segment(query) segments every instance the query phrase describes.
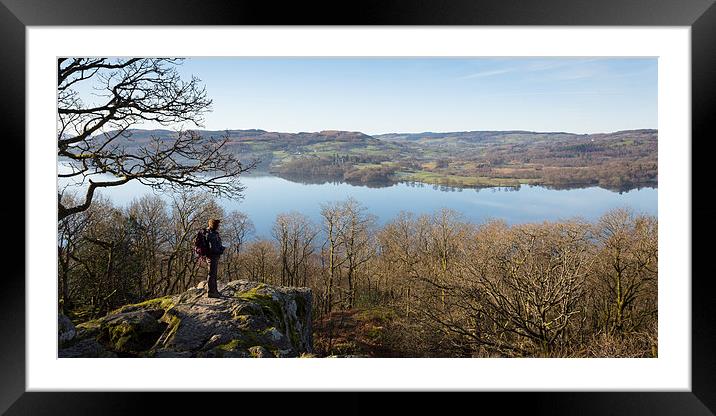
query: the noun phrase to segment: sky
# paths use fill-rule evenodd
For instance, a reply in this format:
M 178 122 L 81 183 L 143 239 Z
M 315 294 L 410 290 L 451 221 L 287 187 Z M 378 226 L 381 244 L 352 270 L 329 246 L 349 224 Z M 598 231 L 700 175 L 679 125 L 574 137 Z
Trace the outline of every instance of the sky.
M 366 134 L 494 130 L 558 131 L 576 133 L 593 133 L 657 127 L 657 58 L 545 58 L 541 57 L 519 58 L 305 58 L 188 58 L 179 68 L 183 76 L 194 75 L 201 79 L 213 104 L 213 111 L 206 115 L 204 127 L 211 130 L 236 129 L 258 129 L 283 132 L 312 132 L 324 130 L 362 131 Z

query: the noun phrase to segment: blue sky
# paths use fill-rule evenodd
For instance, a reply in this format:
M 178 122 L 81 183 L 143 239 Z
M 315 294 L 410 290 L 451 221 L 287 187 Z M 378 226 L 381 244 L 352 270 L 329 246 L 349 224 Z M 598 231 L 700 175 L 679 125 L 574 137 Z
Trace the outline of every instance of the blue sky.
M 213 111 L 205 116 L 205 128 L 214 130 L 255 128 L 283 132 L 334 130 L 361 131 L 368 134 L 433 131 L 500 130 L 563 131 L 577 133 L 609 132 L 628 129 L 657 128 L 657 58 L 306 58 L 188 58 L 179 69 L 183 75 L 196 75 L 202 80 L 213 103 Z

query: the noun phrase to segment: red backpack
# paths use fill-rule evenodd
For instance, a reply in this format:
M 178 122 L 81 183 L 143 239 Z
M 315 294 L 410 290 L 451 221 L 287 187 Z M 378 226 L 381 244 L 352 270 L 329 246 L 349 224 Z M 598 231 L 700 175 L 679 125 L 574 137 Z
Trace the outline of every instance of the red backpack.
M 193 242 L 194 248 L 195 253 L 200 257 L 205 257 L 209 255 L 209 247 L 207 238 L 206 234 L 206 230 L 200 230 L 195 237 Z

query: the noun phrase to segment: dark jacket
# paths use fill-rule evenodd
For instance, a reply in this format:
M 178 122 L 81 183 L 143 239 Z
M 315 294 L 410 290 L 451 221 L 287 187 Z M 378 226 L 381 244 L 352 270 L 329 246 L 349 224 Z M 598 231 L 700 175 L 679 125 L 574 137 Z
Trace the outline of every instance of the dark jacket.
M 219 256 L 224 252 L 225 248 L 222 244 L 221 239 L 219 233 L 215 230 L 208 229 L 206 235 L 209 248 L 209 256 Z

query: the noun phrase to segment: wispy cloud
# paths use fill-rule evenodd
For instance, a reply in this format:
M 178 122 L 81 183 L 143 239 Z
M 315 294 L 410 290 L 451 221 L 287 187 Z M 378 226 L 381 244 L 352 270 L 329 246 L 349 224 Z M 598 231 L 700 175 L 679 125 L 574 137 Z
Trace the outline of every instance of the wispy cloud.
M 570 69 L 566 69 L 562 71 L 556 72 L 553 75 L 554 80 L 561 81 L 568 81 L 584 79 L 592 78 L 598 76 L 603 76 L 610 75 L 604 72 L 601 72 L 595 68 L 574 68 Z
M 488 94 L 487 96 L 495 97 L 528 96 L 546 96 L 569 95 L 599 95 L 597 96 L 606 95 L 622 95 L 626 94 L 622 91 L 530 91 L 532 92 L 527 91 L 521 92 Z
M 500 68 L 485 70 L 458 77 L 460 80 L 488 77 L 510 73 L 518 73 L 516 72 L 528 73 L 547 72 L 555 78 L 564 80 L 588 78 L 597 75 L 602 68 L 592 66 L 591 63 L 600 61 L 602 58 L 587 58 L 583 59 L 547 59 L 543 60 L 511 62 L 509 60 L 503 61 L 506 65 Z
M 531 72 L 557 69 L 567 67 L 581 66 L 582 65 L 600 61 L 604 58 L 589 58 L 569 59 L 565 59 L 553 58 L 555 59 L 542 60 L 533 62 L 529 62 L 526 64 L 524 69 Z
M 515 69 L 505 68 L 507 69 L 502 69 L 483 71 L 459 77 L 457 79 L 467 79 L 487 77 L 503 74 L 516 71 Z

